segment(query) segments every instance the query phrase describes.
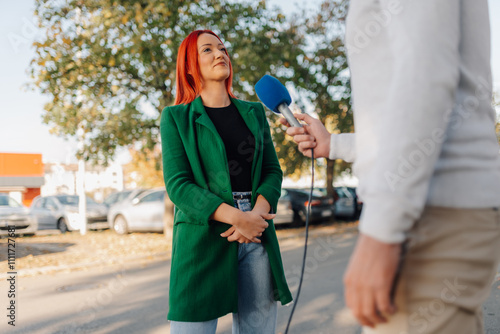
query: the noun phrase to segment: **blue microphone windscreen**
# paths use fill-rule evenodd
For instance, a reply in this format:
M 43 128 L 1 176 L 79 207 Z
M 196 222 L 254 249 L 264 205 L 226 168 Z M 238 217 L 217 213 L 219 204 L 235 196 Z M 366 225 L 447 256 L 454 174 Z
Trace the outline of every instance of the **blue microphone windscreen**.
M 277 108 L 280 104 L 285 103 L 290 106 L 291 102 L 291 98 L 289 93 L 284 85 L 277 79 L 269 75 L 265 75 L 255 84 L 255 91 L 259 98 L 266 107 L 278 113 L 279 113 Z

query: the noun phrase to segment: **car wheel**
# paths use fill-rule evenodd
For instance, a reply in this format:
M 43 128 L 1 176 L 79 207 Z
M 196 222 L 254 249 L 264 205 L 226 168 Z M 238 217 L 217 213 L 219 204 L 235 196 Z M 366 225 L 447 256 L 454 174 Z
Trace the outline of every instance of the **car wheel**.
M 128 227 L 127 223 L 125 219 L 122 215 L 118 215 L 115 219 L 113 226 L 115 232 L 119 234 L 127 234 L 128 232 Z
M 301 227 L 305 225 L 305 216 L 302 210 L 298 210 L 300 211 L 294 211 L 294 215 L 292 224 L 292 227 Z
M 298 214 L 302 223 L 305 224 L 307 216 L 306 212 L 307 208 L 303 210 L 300 210 L 298 213 Z
M 67 223 L 66 225 L 66 220 L 63 218 L 61 218 L 58 220 L 57 227 L 63 234 L 67 232 L 68 230 Z

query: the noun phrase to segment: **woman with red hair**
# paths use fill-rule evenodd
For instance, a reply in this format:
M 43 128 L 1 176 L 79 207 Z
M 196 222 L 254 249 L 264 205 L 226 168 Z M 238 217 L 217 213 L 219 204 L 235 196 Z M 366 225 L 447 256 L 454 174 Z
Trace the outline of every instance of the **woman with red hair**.
M 274 148 L 264 110 L 261 104 L 236 99 L 232 93 L 232 67 L 227 50 L 219 37 L 210 30 L 197 30 L 188 35 L 178 49 L 175 105 L 164 109 L 161 116 L 161 130 L 164 178 L 168 194 L 175 206 L 169 297 L 169 315 L 171 334 L 213 334 L 216 330 L 218 317 L 233 313 L 233 333 L 275 333 L 278 300 L 283 304 L 291 302 L 292 298 L 285 279 L 280 252 L 273 221 L 281 191 L 282 174 Z

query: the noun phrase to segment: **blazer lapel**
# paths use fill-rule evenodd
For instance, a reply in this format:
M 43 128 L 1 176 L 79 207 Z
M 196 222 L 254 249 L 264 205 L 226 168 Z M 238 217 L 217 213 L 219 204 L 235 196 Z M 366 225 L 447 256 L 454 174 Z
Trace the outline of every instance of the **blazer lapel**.
M 238 110 L 243 119 L 251 132 L 255 138 L 257 148 L 261 143 L 261 130 L 259 127 L 258 122 L 255 116 L 253 107 L 249 103 L 245 103 L 235 98 L 230 98 Z M 206 112 L 202 102 L 201 97 L 197 97 L 192 103 L 191 107 L 194 111 L 200 115 L 195 122 L 206 127 L 210 130 L 221 140 L 219 135 L 213 123 Z
M 254 110 L 252 106 L 248 103 L 244 103 L 244 102 L 234 98 L 230 98 L 240 113 L 248 127 L 254 136 L 256 136 L 259 129 L 257 121 L 254 114 Z
M 191 108 L 200 116 L 196 119 L 196 123 L 197 123 L 207 128 L 212 132 L 213 132 L 215 136 L 221 140 L 217 130 L 216 129 L 213 123 L 206 112 L 202 102 L 201 97 L 197 97 L 192 103 Z
M 215 126 L 206 112 L 200 96 L 191 103 L 191 109 L 195 115 L 195 122 L 197 125 L 197 136 L 199 153 L 203 162 L 204 170 L 209 183 L 212 182 L 225 189 L 231 189 L 229 170 L 225 146 Z M 231 191 L 223 190 L 221 195 L 227 203 L 232 203 L 232 198 Z M 224 175 L 223 179 L 220 175 Z
M 236 107 L 250 131 L 255 139 L 255 150 L 251 173 L 255 179 L 260 179 L 260 175 L 255 174 L 257 173 L 256 167 L 259 163 L 259 160 L 262 156 L 263 134 L 255 114 L 255 110 L 251 104 L 234 98 L 230 98 Z M 224 144 L 215 126 L 206 112 L 200 96 L 191 103 L 191 107 L 194 112 L 199 115 L 196 119 L 195 122 L 211 132 L 215 140 L 214 144 L 219 147 L 219 150 L 215 150 L 214 154 L 219 154 L 218 159 L 223 159 L 229 182 L 229 169 L 227 163 L 227 158 Z

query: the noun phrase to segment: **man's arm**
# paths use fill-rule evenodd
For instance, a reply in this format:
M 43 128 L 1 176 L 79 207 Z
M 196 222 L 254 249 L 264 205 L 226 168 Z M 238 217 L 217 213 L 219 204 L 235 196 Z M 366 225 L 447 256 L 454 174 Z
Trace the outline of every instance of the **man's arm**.
M 391 65 L 384 107 L 380 114 L 380 127 L 374 128 L 373 134 L 379 144 L 376 158 L 362 181 L 364 206 L 360 226 L 361 233 L 344 278 L 346 303 L 363 325 L 371 327 L 386 320 L 385 316 L 394 312 L 395 308 L 389 298 L 400 255 L 400 243 L 404 241 L 406 233 L 420 216 L 425 203 L 430 181 L 443 143 L 459 80 L 460 0 L 439 1 L 427 0 L 397 2 L 403 7 L 401 12 L 393 16 L 385 31 L 387 43 L 370 46 L 389 50 Z M 357 73 L 358 85 L 373 85 L 377 82 L 362 82 L 363 73 Z M 380 6 L 387 9 L 391 0 L 380 0 Z M 363 61 L 358 54 L 350 62 Z M 359 94 L 356 99 L 364 99 Z
M 400 1 L 401 12 L 392 16 L 391 21 L 385 29 L 387 44 L 371 46 L 386 49 L 391 68 L 388 78 L 384 83 L 387 87 L 383 111 L 380 111 L 379 126 L 373 129 L 374 140 L 378 142 L 377 157 L 361 181 L 362 185 L 360 192 L 364 201 L 363 216 L 360 222 L 360 231 L 374 238 L 387 243 L 403 242 L 405 234 L 420 216 L 425 204 L 431 178 L 443 144 L 455 100 L 455 96 L 459 81 L 460 43 L 460 0 L 441 1 L 421 0 L 418 1 Z M 378 83 L 362 82 L 363 75 L 357 72 L 358 86 Z M 381 0 L 380 8 L 388 8 L 393 0 Z M 352 67 L 355 61 L 362 62 L 361 55 L 353 56 Z M 361 99 L 365 97 L 358 94 L 356 98 Z

